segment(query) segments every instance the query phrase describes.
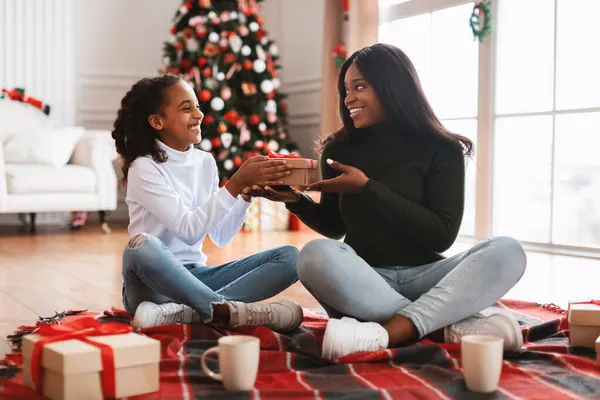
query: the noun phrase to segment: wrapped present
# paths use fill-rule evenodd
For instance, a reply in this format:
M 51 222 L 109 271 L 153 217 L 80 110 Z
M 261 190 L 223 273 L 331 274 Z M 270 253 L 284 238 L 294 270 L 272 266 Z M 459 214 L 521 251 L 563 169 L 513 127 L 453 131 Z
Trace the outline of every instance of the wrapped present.
M 309 184 L 320 180 L 320 176 L 318 166 L 318 161 L 313 159 L 303 158 L 294 154 L 290 154 L 284 155 L 273 152 L 269 152 L 268 157 L 272 159 L 285 159 L 287 163 L 292 165 L 292 169 L 290 175 L 281 179 L 283 181 L 283 185 L 290 186 L 306 186 Z
M 24 366 L 23 377 L 25 385 L 53 400 L 64 399 L 90 399 L 119 398 L 151 393 L 159 391 L 159 376 L 160 342 L 145 336 L 133 333 L 131 326 L 114 322 L 101 323 L 93 318 L 84 318 L 67 324 L 55 325 L 42 325 L 37 332 L 24 336 L 22 350 Z
M 260 223 L 260 206 L 257 198 L 253 198 L 247 214 L 246 218 L 244 222 L 243 231 L 246 232 L 255 232 L 259 231 Z
M 259 230 L 263 232 L 282 231 L 287 231 L 289 227 L 289 212 L 283 202 L 274 202 L 264 198 L 255 198 L 254 200 L 259 204 Z
M 569 333 L 570 342 L 572 346 L 576 346 L 594 348 L 596 340 L 600 334 L 600 299 L 580 302 L 570 302 L 568 311 Z

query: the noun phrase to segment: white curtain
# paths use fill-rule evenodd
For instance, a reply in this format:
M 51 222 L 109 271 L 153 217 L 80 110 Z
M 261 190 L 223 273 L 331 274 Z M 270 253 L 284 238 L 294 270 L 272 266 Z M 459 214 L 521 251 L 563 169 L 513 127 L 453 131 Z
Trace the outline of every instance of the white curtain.
M 23 87 L 28 95 L 42 100 L 51 106 L 51 118 L 62 124 L 73 124 L 75 114 L 74 55 L 73 0 L 0 0 L 0 87 L 11 89 L 15 87 Z

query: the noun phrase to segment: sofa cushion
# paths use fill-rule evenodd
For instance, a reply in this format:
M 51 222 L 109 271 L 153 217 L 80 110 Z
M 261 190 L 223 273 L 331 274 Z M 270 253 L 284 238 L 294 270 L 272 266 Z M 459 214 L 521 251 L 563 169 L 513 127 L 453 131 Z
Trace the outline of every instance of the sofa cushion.
M 25 132 L 15 135 L 4 144 L 4 157 L 6 163 L 41 164 L 56 167 L 64 166 L 69 160 L 77 143 L 83 135 L 85 129 L 81 127 L 68 127 L 47 126 L 30 132 Z
M 0 99 L 0 140 L 4 143 L 17 134 L 38 130 L 45 126 L 49 121 L 47 116 L 40 110 L 31 105 L 17 101 L 12 100 L 8 98 Z
M 60 167 L 52 167 L 35 164 L 5 164 L 7 191 L 10 194 L 48 193 L 94 193 L 96 190 L 96 175 L 94 170 L 86 167 L 70 164 Z

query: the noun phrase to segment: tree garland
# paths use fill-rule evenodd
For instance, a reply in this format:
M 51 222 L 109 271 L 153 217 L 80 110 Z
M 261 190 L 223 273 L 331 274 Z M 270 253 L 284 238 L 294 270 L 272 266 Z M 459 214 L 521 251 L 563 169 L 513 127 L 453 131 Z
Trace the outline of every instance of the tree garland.
M 474 36 L 474 40 L 478 39 L 480 43 L 484 41 L 482 40 L 491 33 L 491 0 L 482 0 L 482 1 L 475 3 L 470 20 L 470 26 Z
M 335 58 L 336 66 L 339 68 L 345 61 L 347 57 L 347 52 L 346 43 L 348 36 L 349 14 L 349 0 L 341 0 L 343 16 L 341 39 L 340 43 L 336 45 L 333 49 L 333 54 L 331 55 Z

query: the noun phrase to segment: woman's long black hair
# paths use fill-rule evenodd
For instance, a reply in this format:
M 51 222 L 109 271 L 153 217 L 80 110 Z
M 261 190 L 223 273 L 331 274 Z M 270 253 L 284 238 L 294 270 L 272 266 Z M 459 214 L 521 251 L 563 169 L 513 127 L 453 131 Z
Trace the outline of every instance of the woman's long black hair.
M 385 109 L 387 117 L 391 122 L 396 122 L 400 126 L 406 126 L 410 132 L 423 135 L 436 135 L 454 142 L 461 146 L 464 156 L 473 156 L 473 144 L 468 138 L 451 132 L 445 128 L 435 114 L 425 95 L 413 64 L 403 51 L 396 47 L 388 44 L 379 43 L 362 49 L 352 54 L 341 67 L 338 80 L 339 102 L 339 111 L 344 127 L 325 140 L 325 142 L 341 138 L 355 130 L 349 111 L 344 102 L 346 96 L 345 81 L 345 76 L 349 67 L 354 64 L 368 83 L 372 86 Z

